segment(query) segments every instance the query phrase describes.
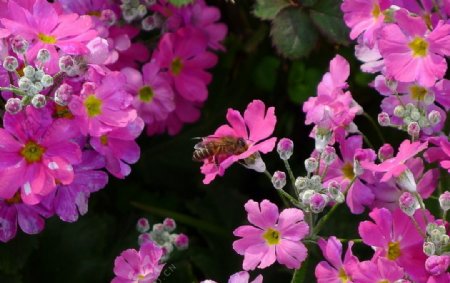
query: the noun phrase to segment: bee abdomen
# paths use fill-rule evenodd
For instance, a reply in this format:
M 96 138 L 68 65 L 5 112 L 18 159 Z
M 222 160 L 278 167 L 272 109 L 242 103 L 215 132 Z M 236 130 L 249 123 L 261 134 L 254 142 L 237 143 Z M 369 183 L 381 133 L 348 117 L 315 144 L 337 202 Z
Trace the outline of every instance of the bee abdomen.
M 198 148 L 200 149 L 196 149 L 193 153 L 193 161 L 200 161 L 200 162 L 212 156 L 213 154 L 211 150 L 207 148 Z

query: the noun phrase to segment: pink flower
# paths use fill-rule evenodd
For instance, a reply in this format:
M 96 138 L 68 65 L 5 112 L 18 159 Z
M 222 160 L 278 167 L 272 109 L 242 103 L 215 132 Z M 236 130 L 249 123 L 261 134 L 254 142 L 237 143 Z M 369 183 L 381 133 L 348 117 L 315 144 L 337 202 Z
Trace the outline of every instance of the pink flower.
M 120 70 L 127 78 L 127 87 L 129 91 L 135 95 L 134 99 L 132 104 L 137 111 L 139 116 L 143 119 L 146 124 L 154 124 L 166 120 L 168 116 L 175 108 L 174 95 L 169 81 L 165 75 L 160 72 L 160 68 L 155 61 L 151 61 L 143 66 L 142 73 L 132 68 L 127 68 Z
M 40 233 L 43 229 L 45 224 L 44 217 L 46 218 L 51 216 L 51 212 L 47 210 L 39 204 L 37 205 L 28 205 L 22 202 L 19 191 L 12 198 L 0 200 L 0 242 L 7 242 L 13 238 L 14 238 L 17 232 L 17 226 L 21 227 L 21 230 L 28 234 L 35 234 Z
M 383 27 L 380 32 L 379 49 L 385 60 L 387 74 L 400 82 L 412 82 L 416 81 L 423 86 L 433 86 L 436 81 L 444 76 L 447 66 L 444 56 L 450 55 L 450 25 L 440 21 L 432 31 L 428 30 L 425 22 L 421 18 L 410 16 L 406 10 L 401 10 L 396 12 L 396 16 L 397 24 L 389 24 Z
M 425 263 L 426 270 L 433 276 L 438 276 L 442 274 L 446 273 L 450 265 L 450 256 L 448 255 L 443 255 L 439 256 L 433 255 L 428 258 Z
M 341 8 L 344 14 L 344 21 L 351 29 L 350 35 L 351 39 L 355 39 L 362 34 L 364 43 L 368 43 L 372 48 L 376 39 L 376 33 L 383 24 L 385 16 L 384 12 L 391 4 L 389 0 L 344 0 L 341 6 Z
M 20 189 L 22 200 L 28 204 L 37 204 L 41 198 L 56 189 L 56 182 L 66 185 L 73 181 L 74 175 L 72 165 L 81 162 L 81 152 L 79 146 L 70 140 L 77 134 L 70 122 L 64 119 L 52 120 L 49 112 L 45 109 L 37 110 L 30 106 L 23 111 L 15 115 L 6 113 L 4 117 L 4 129 L 0 127 L 0 197 L 6 199 L 12 198 Z
M 55 213 L 59 216 L 61 220 L 69 222 L 74 222 L 78 220 L 78 216 L 87 213 L 88 209 L 88 201 L 91 193 L 95 192 L 105 187 L 108 181 L 108 176 L 105 172 L 98 170 L 105 167 L 105 160 L 94 151 L 91 150 L 83 152 L 82 161 L 80 164 L 74 166 L 74 174 L 75 174 L 73 182 L 68 185 L 60 185 L 54 192 L 50 194 L 42 201 L 46 206 L 54 208 Z
M 271 265 L 277 260 L 280 264 L 284 264 L 289 268 L 299 268 L 301 264 L 307 257 L 307 251 L 304 245 L 300 242 L 309 232 L 309 227 L 303 220 L 303 213 L 300 209 L 291 208 L 285 209 L 280 214 L 276 205 L 267 200 L 263 200 L 260 204 L 250 199 L 245 205 L 249 222 L 255 226 L 248 225 L 240 226 L 233 232 L 235 236 L 243 237 L 233 243 L 233 249 L 239 254 L 244 256 L 243 267 L 244 270 L 252 270 L 256 268 L 265 268 Z
M 334 59 L 330 61 L 330 72 L 327 72 L 323 77 L 317 88 L 317 97 L 310 97 L 303 105 L 303 110 L 306 114 L 305 125 L 314 124 L 320 128 L 325 128 L 332 131 L 345 132 L 345 128 L 352 122 L 354 118 L 362 109 L 353 99 L 350 92 L 343 92 L 348 85 L 346 82 L 350 73 L 350 68 L 348 62 L 338 54 Z M 345 137 L 344 133 L 338 133 L 339 137 Z
M 132 249 L 125 250 L 115 259 L 114 268 L 114 272 L 116 276 L 112 281 L 112 283 L 151 283 L 156 282 L 164 266 L 165 265 L 159 263 L 163 254 L 162 249 L 150 241 L 142 245 L 139 251 Z
M 140 156 L 140 149 L 135 140 L 141 133 L 144 127 L 144 122 L 139 117 L 132 121 L 125 127 L 117 128 L 99 137 L 92 137 L 90 143 L 94 149 L 106 158 L 106 169 L 113 175 L 118 178 L 123 178 L 131 173 L 131 167 L 127 164 L 133 164 L 137 162 Z
M 84 54 L 88 52 L 86 45 L 90 40 L 96 37 L 97 33 L 93 28 L 90 16 L 80 16 L 77 14 L 70 14 L 62 15 L 60 10 L 55 8 L 55 4 L 48 3 L 46 0 L 36 0 L 31 11 L 20 6 L 13 1 L 9 1 L 8 10 L 13 12 L 14 16 L 10 15 L 6 18 L 1 19 L 1 23 L 14 35 L 20 35 L 29 41 L 33 43 L 27 53 L 27 58 L 33 61 L 39 50 L 45 48 L 50 51 L 51 57 L 51 61 L 47 65 L 52 73 L 56 71 L 59 56 L 56 47 L 66 54 L 75 55 Z
M 424 239 L 417 230 L 411 219 L 399 209 L 392 212 L 384 208 L 379 209 L 375 208 L 369 215 L 375 222 L 367 221 L 361 222 L 359 226 L 359 233 L 364 243 L 374 248 L 377 256 L 378 255 L 396 263 L 401 267 L 415 280 L 422 282 L 427 276 L 426 271 L 424 267 L 426 256 L 423 252 L 422 247 Z M 420 228 L 424 231 L 426 225 L 423 218 L 422 211 L 416 211 L 414 218 L 419 224 Z M 427 211 L 428 222 L 433 219 Z
M 358 264 L 353 276 L 354 282 L 361 283 L 388 282 L 396 282 L 404 277 L 404 273 L 403 269 L 394 262 L 382 257 L 379 257 L 375 259 L 370 261 L 363 261 Z
M 352 276 L 359 261 L 353 254 L 352 251 L 353 242 L 350 241 L 343 260 L 341 259 L 342 249 L 342 244 L 336 237 L 332 236 L 326 241 L 321 238 L 318 242 L 324 256 L 327 261 L 322 261 L 316 266 L 315 273 L 318 283 L 331 283 L 352 282 Z
M 376 158 L 376 153 L 369 149 L 362 149 L 362 136 L 352 136 L 340 142 L 340 152 L 342 156 L 342 159 L 336 159 L 328 168 L 328 170 L 324 180 L 326 185 L 333 181 L 338 182 L 343 190 L 348 189 L 346 202 L 352 213 L 358 214 L 364 212 L 364 206 L 368 206 L 371 205 L 374 199 L 374 195 L 366 184 L 373 182 L 373 177 L 371 172 L 367 170 L 356 176 L 355 171 L 361 171 L 361 168 L 355 168 L 355 166 L 360 167 L 360 161 L 374 161 Z M 354 178 L 353 184 L 348 188 L 348 187 Z M 325 164 L 320 167 L 325 168 Z
M 435 137 L 429 140 L 434 145 L 436 145 L 436 147 L 431 147 L 426 151 L 424 155 L 426 159 L 428 162 L 432 162 L 439 161 L 440 166 L 444 169 L 450 172 L 450 142 L 449 142 L 447 137 Z
M 423 143 L 419 142 L 412 142 L 412 143 L 408 140 L 404 140 L 400 145 L 399 150 L 396 156 L 392 158 L 386 160 L 380 164 L 377 165 L 373 163 L 366 161 L 361 162 L 361 165 L 366 169 L 370 170 L 374 172 L 382 172 L 384 173 L 380 181 L 382 182 L 386 182 L 394 177 L 398 177 L 408 168 L 405 164 L 406 161 L 412 158 L 419 153 L 427 148 L 428 144 L 427 142 Z
M 250 281 L 250 276 L 248 272 L 246 271 L 241 271 L 230 276 L 228 283 L 262 283 L 263 281 L 263 276 L 261 275 L 257 276 L 253 281 Z M 210 280 L 203 280 L 205 281 L 201 281 L 201 283 L 217 283 L 217 282 Z
M 226 169 L 236 162 L 247 158 L 258 152 L 267 153 L 274 149 L 276 141 L 275 137 L 269 138 L 272 134 L 274 130 L 276 122 L 275 110 L 274 107 L 269 107 L 266 112 L 265 104 L 259 100 L 255 100 L 248 105 L 243 117 L 238 111 L 230 108 L 227 113 L 227 119 L 230 125 L 223 125 L 218 128 L 213 135 L 206 138 L 206 140 L 227 137 L 242 138 L 245 143 L 245 151 L 236 155 L 228 154 L 214 158 L 205 159 L 201 171 L 205 176 L 203 183 L 208 185 L 218 175 L 222 177 Z
M 169 74 L 173 81 L 174 87 L 179 94 L 188 101 L 197 101 L 202 102 L 206 100 L 208 94 L 207 85 L 211 80 L 211 75 L 204 70 L 214 66 L 217 62 L 217 56 L 212 53 L 206 51 L 207 43 L 207 39 L 204 34 L 193 28 L 183 28 L 174 33 L 166 33 L 159 42 L 157 53 L 153 56 L 157 61 L 161 68 L 167 69 Z
M 85 83 L 80 96 L 73 96 L 71 101 L 69 107 L 82 133 L 85 135 L 89 134 L 93 136 L 98 137 L 118 127 L 125 127 L 128 123 L 136 118 L 136 111 L 129 107 L 132 101 L 132 96 L 124 90 L 126 81 L 126 77 L 118 72 L 111 72 L 102 79 L 100 85 L 91 82 Z

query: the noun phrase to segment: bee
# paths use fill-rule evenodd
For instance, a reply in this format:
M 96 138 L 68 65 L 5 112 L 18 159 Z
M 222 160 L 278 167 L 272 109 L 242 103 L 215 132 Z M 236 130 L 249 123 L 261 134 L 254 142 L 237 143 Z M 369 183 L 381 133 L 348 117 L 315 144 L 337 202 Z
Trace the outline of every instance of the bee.
M 244 152 L 248 149 L 248 146 L 245 139 L 240 137 L 225 136 L 223 137 L 209 137 L 203 138 L 203 140 L 195 145 L 193 155 L 193 161 L 200 161 L 209 160 L 213 161 L 218 166 L 218 157 L 225 157 L 233 155 L 238 155 Z

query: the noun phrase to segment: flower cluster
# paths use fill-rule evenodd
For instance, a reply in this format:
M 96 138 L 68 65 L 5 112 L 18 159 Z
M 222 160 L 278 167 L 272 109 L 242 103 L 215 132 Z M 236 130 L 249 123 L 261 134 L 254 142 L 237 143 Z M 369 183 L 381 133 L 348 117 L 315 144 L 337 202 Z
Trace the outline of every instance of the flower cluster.
M 40 233 L 46 218 L 56 215 L 64 221 L 74 222 L 87 211 L 90 194 L 104 188 L 108 182 L 108 173 L 117 178 L 124 178 L 132 172 L 130 165 L 136 163 L 140 156 L 140 149 L 136 141 L 146 127 L 148 135 L 166 132 L 173 135 L 180 131 L 183 124 L 195 122 L 199 118 L 201 105 L 208 97 L 207 87 L 212 76 L 206 71 L 217 63 L 217 58 L 213 51 L 223 50 L 221 43 L 228 29 L 219 22 L 220 16 L 218 9 L 209 6 L 202 0 L 178 8 L 164 0 L 154 1 L 109 1 L 61 0 L 50 3 L 45 0 L 26 1 L 14 0 L 0 3 L 0 43 L 2 66 L 0 73 L 0 91 L 5 110 L 0 131 L 0 240 L 6 243 L 16 235 L 17 225 L 28 234 Z M 151 30 L 160 31 L 147 34 L 155 43 L 154 49 L 144 43 L 137 34 Z

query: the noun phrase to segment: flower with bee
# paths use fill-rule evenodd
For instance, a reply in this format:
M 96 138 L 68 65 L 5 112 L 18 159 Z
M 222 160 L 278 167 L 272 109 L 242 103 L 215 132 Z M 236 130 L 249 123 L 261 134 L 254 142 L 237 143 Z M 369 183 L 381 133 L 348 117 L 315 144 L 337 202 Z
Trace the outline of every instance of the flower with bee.
M 229 124 L 222 125 L 216 130 L 214 134 L 204 138 L 202 141 L 195 146 L 193 157 L 193 161 L 203 161 L 201 172 L 205 175 L 203 183 L 208 185 L 218 175 L 222 177 L 226 169 L 236 162 L 243 161 L 247 167 L 260 171 L 265 171 L 265 166 L 258 154 L 262 153 L 264 154 L 273 150 L 276 142 L 276 138 L 271 136 L 274 130 L 276 122 L 275 110 L 273 106 L 266 109 L 265 104 L 259 100 L 255 100 L 250 103 L 242 116 L 240 112 L 230 108 L 227 113 L 226 117 Z

